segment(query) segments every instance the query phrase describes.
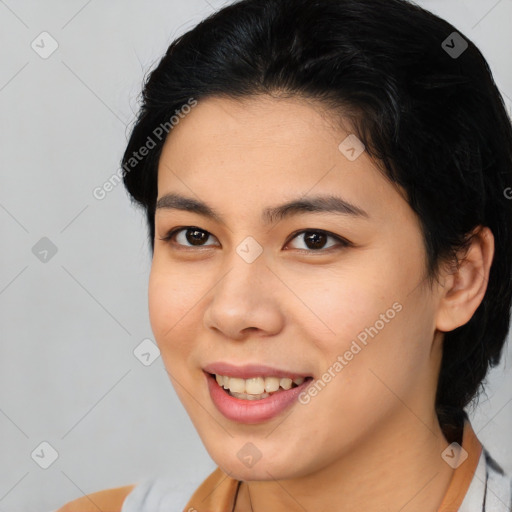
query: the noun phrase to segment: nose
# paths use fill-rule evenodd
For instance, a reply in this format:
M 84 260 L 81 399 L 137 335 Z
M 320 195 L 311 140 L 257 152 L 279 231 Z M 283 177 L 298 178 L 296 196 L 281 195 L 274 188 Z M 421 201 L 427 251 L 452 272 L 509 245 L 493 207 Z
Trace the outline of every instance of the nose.
M 257 332 L 259 336 L 269 336 L 277 334 L 283 327 L 284 323 L 283 299 L 285 299 L 282 288 L 278 286 L 279 281 L 270 269 L 262 255 L 250 264 L 235 253 L 231 261 L 228 270 L 224 272 L 211 291 L 211 296 L 204 313 L 204 324 L 207 329 L 218 331 L 228 338 L 234 340 L 243 340 L 251 333 Z

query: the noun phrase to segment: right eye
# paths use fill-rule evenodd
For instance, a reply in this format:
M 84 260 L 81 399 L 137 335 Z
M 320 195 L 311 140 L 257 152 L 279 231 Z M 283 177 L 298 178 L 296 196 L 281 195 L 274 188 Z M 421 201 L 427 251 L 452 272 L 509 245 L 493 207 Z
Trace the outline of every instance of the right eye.
M 187 226 L 185 227 L 175 228 L 171 230 L 163 237 L 160 240 L 171 243 L 175 245 L 187 247 L 205 247 L 204 242 L 214 236 L 207 231 L 206 231 L 194 226 Z M 188 241 L 190 245 L 186 245 Z M 179 240 L 180 236 L 182 240 Z

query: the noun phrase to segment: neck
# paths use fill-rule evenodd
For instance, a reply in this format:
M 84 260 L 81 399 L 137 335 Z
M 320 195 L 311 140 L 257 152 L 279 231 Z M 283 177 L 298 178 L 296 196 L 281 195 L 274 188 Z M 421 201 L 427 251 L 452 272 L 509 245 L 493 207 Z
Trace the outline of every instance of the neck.
M 435 412 L 426 420 L 411 413 L 409 409 L 403 408 L 401 414 L 378 426 L 364 442 L 346 453 L 332 464 L 316 472 L 296 479 L 242 482 L 236 502 L 235 512 L 302 512 L 306 510 L 335 510 L 339 512 L 351 512 L 355 510 L 364 510 L 368 512 L 379 512 L 383 510 L 399 510 L 403 512 L 430 512 L 438 509 L 448 488 L 454 470 L 441 457 L 441 453 L 449 444 L 442 431 Z

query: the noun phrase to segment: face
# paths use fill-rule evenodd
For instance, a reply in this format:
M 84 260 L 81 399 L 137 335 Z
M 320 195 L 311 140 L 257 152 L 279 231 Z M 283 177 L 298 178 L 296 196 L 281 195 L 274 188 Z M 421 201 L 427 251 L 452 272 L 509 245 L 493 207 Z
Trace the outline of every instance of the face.
M 172 130 L 163 148 L 158 171 L 158 206 L 155 217 L 155 241 L 149 288 L 149 304 L 152 329 L 173 386 L 215 463 L 237 479 L 264 480 L 305 475 L 329 466 L 365 442 L 386 425 L 411 415 L 402 403 L 414 403 L 416 414 L 432 412 L 440 353 L 432 349 L 438 296 L 425 279 L 426 257 L 419 221 L 399 191 L 381 174 L 365 152 L 351 151 L 350 139 L 339 148 L 350 132 L 340 128 L 320 106 L 304 100 L 251 97 L 240 101 L 216 98 L 203 100 Z M 295 206 L 278 210 L 282 204 L 299 201 Z M 176 200 L 178 195 L 196 202 L 189 202 Z

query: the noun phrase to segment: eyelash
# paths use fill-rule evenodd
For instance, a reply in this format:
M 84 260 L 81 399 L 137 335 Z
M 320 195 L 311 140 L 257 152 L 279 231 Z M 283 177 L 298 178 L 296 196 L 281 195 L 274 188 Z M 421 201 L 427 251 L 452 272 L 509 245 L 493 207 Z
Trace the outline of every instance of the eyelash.
M 320 249 L 316 250 L 310 249 L 295 249 L 299 251 L 310 253 L 325 253 L 341 248 L 349 247 L 353 245 L 352 243 L 345 239 L 328 231 L 317 229 L 308 229 L 295 232 L 291 235 L 289 240 L 287 241 L 286 245 L 296 238 L 300 235 L 315 233 L 313 234 L 322 234 L 334 239 L 338 242 L 338 246 L 332 246 L 325 249 Z M 182 231 L 195 230 L 213 236 L 211 233 L 196 226 L 186 226 L 184 227 L 174 228 L 167 233 L 167 235 L 159 239 L 170 244 L 175 235 Z M 187 250 L 202 249 L 209 246 L 190 246 L 179 244 L 173 244 L 179 246 L 181 250 Z

